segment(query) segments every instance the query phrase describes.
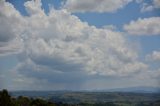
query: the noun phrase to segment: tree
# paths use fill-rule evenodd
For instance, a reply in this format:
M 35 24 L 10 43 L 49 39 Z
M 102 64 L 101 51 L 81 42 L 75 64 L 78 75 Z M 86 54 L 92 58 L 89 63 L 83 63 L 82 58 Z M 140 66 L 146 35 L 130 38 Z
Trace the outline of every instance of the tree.
M 17 99 L 18 104 L 20 104 L 22 106 L 30 106 L 30 99 L 27 97 L 19 96 Z
M 8 91 L 4 89 L 4 91 L 3 89 L 0 93 L 0 106 L 12 106 L 11 98 L 9 94 L 8 95 Z

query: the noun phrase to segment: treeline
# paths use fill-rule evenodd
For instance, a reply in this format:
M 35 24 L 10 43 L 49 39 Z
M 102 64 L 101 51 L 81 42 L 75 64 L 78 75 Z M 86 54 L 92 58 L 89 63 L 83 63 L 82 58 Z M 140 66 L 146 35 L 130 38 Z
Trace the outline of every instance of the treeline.
M 37 98 L 37 99 L 30 98 L 26 97 L 20 96 L 17 98 L 11 97 L 8 92 L 7 90 L 3 90 L 1 91 L 0 92 L 0 106 L 57 106 L 57 105 L 51 102 L 46 101 L 42 99 Z

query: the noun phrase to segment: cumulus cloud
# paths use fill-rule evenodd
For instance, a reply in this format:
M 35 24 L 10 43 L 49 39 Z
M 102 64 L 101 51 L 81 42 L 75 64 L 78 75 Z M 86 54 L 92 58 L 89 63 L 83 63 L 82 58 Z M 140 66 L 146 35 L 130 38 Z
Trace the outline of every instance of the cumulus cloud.
M 2 55 L 9 54 L 13 52 L 15 53 L 19 51 L 21 39 L 20 40 L 19 35 L 22 31 L 23 25 L 22 19 L 23 20 L 19 12 L 15 10 L 15 8 L 11 4 L 6 2 L 2 0 L 0 2 L 0 55 Z
M 98 29 L 94 26 L 90 26 L 86 23 L 82 22 L 75 16 L 71 14 L 65 10 L 56 10 L 52 9 L 47 16 L 41 8 L 41 3 L 36 1 L 29 1 L 25 3 L 26 11 L 27 9 L 29 16 L 23 18 L 27 24 L 23 26 L 25 30 L 23 32 L 20 36 L 23 41 L 23 52 L 22 52 L 26 59 L 30 59 L 33 62 L 38 65 L 46 66 L 54 70 L 62 72 L 79 71 L 85 71 L 89 74 L 110 75 L 118 75 L 122 76 L 140 70 L 146 66 L 137 60 L 138 56 L 137 52 L 130 48 L 127 41 L 121 33 L 110 30 L 104 29 Z M 17 16 L 17 21 L 19 18 Z M 15 9 L 12 10 L 16 11 Z
M 146 60 L 153 61 L 160 61 L 160 51 L 153 51 L 152 54 L 150 54 L 146 56 Z
M 64 9 L 60 10 L 55 10 L 53 7 L 48 14 L 43 13 L 45 12 L 41 8 L 41 2 L 37 0 L 38 1 L 28 1 L 24 4 L 28 14 L 27 16 L 21 16 L 17 10 L 9 3 L 3 2 L 0 7 L 0 16 L 10 16 L 5 18 L 4 17 L 4 22 L 10 22 L 10 30 L 14 32 L 13 38 L 7 40 L 6 43 L 14 44 L 11 41 L 18 39 L 17 45 L 21 47 L 16 49 L 21 51 L 18 56 L 20 63 L 15 67 L 15 71 L 25 77 L 18 77 L 20 78 L 14 81 L 24 83 L 26 79 L 29 78 L 33 79 L 36 83 L 40 83 L 41 79 L 45 83 L 59 83 L 59 86 L 68 87 L 72 85 L 82 84 L 86 79 L 92 79 L 96 76 L 104 77 L 115 76 L 117 77 L 130 76 L 147 69 L 148 65 L 140 61 L 139 62 L 138 51 L 134 48 L 132 48 L 132 44 L 124 37 L 122 32 L 117 32 L 108 28 L 99 29 L 94 26 L 90 26 L 86 23 L 81 21 L 77 16 L 73 15 L 69 12 Z M 7 11 L 9 7 L 13 11 Z M 13 19 L 18 21 L 17 22 L 9 20 Z M 14 16 L 13 13 L 18 13 Z M 9 34 L 8 36 L 13 36 Z M 19 45 L 19 40 L 21 41 Z M 3 27 L 2 24 L 0 27 Z
M 99 13 L 106 12 L 114 12 L 121 8 L 122 8 L 130 2 L 133 0 L 115 0 L 117 1 L 113 0 L 99 0 L 101 1 L 97 0 L 68 0 L 64 3 L 63 8 L 64 8 L 71 12 L 101 12 Z
M 160 27 L 160 17 L 152 17 L 148 18 L 144 18 L 144 19 L 139 18 L 138 20 L 134 21 L 132 21 L 128 24 L 124 25 L 124 30 L 128 32 L 129 34 L 136 35 L 160 35 L 160 29 L 159 31 Z

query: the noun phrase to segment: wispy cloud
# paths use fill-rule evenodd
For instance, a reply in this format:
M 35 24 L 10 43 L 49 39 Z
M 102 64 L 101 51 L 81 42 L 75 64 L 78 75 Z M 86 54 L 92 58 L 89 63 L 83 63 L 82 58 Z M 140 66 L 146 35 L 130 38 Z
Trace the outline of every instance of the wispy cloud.
M 159 9 L 160 7 L 160 0 L 152 0 L 152 3 L 148 4 L 150 3 L 143 2 L 146 0 L 142 1 L 141 0 L 142 5 L 141 12 L 148 12 L 152 11 L 156 9 Z

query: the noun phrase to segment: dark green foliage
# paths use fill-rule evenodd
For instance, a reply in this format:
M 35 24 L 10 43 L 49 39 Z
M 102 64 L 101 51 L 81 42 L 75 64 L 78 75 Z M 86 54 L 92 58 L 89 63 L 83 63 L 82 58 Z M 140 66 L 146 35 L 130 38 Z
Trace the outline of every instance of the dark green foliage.
M 58 106 L 54 104 L 54 103 L 46 101 L 47 100 L 39 99 L 34 99 L 26 97 L 20 96 L 17 98 L 11 98 L 11 97 L 8 92 L 7 90 L 2 90 L 4 91 L 0 91 L 0 106 Z
M 17 103 L 22 105 L 23 106 L 30 106 L 30 104 L 31 100 L 27 97 L 19 96 L 17 99 Z
M 11 98 L 10 95 L 9 95 L 7 90 L 2 90 L 4 91 L 0 91 L 0 106 L 12 106 Z
M 36 99 L 32 101 L 31 104 L 31 105 L 36 106 L 47 106 L 47 102 L 41 99 Z

